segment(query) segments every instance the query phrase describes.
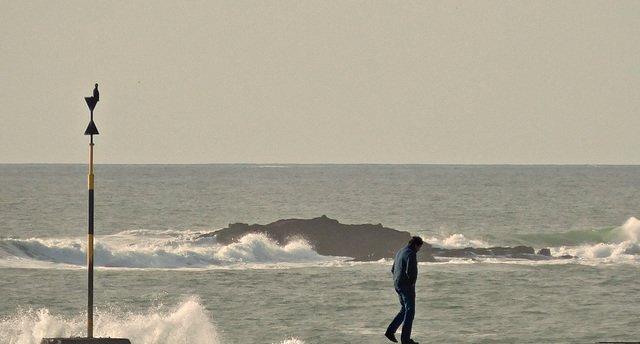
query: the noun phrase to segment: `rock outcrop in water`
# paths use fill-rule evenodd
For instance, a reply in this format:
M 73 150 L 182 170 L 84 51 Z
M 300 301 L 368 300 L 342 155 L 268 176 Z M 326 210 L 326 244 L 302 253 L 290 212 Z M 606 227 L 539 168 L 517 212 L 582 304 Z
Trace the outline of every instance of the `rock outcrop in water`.
M 411 237 L 410 233 L 384 227 L 380 224 L 346 225 L 324 216 L 312 219 L 291 219 L 281 220 L 265 225 L 254 224 L 250 225 L 241 223 L 231 224 L 226 228 L 204 235 L 215 237 L 218 243 L 227 245 L 236 242 L 244 236 L 250 233 L 262 233 L 280 245 L 285 245 L 296 239 L 305 239 L 319 255 L 351 257 L 359 261 L 374 261 L 386 258 L 393 258 L 397 250 L 408 242 Z M 433 257 L 420 251 L 420 259 L 424 261 L 434 261 Z
M 281 220 L 265 225 L 255 224 L 251 225 L 239 223 L 231 224 L 226 228 L 201 236 L 206 237 L 214 236 L 219 244 L 227 245 L 236 242 L 246 235 L 252 233 L 257 233 L 265 235 L 280 245 L 285 245 L 296 239 L 305 239 L 319 255 L 351 257 L 357 261 L 375 261 L 385 258 L 394 258 L 398 249 L 407 244 L 412 235 L 408 232 L 384 227 L 380 224 L 374 225 L 370 224 L 350 225 L 343 224 L 324 216 L 312 219 L 289 219 Z M 433 262 L 437 261 L 434 257 L 461 258 L 472 258 L 480 256 L 489 256 L 531 259 L 547 259 L 551 256 L 548 250 L 541 250 L 537 255 L 532 247 L 523 246 L 511 247 L 448 249 L 436 248 L 425 242 L 417 257 L 420 261 Z

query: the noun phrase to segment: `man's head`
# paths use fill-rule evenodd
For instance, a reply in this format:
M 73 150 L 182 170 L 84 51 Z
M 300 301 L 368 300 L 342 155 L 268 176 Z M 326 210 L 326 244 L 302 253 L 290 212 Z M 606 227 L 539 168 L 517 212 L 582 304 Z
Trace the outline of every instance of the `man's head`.
M 413 247 L 417 250 L 415 251 L 419 251 L 423 244 L 423 239 L 418 236 L 414 236 L 409 240 L 408 245 Z

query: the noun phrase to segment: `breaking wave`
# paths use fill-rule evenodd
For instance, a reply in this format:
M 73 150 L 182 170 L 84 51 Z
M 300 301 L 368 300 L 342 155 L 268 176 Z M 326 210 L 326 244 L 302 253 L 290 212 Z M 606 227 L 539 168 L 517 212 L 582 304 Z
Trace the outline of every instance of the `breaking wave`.
M 217 344 L 222 343 L 215 324 L 211 321 L 209 313 L 200 303 L 197 298 L 193 297 L 183 302 L 173 309 L 165 309 L 161 307 L 151 309 L 144 314 L 128 313 L 112 309 L 107 311 L 98 309 L 95 313 L 94 318 L 95 337 L 118 337 L 130 339 L 132 343 L 158 344 L 193 343 L 208 343 Z M 79 315 L 70 319 L 51 314 L 47 308 L 36 310 L 18 310 L 17 314 L 5 319 L 0 319 L 0 342 L 5 343 L 25 344 L 40 343 L 41 338 L 63 338 L 82 337 L 86 335 L 86 315 Z
M 593 231 L 593 240 L 576 245 L 565 245 L 552 249 L 556 254 L 561 255 L 566 254 L 587 259 L 634 259 L 640 256 L 640 221 L 634 217 L 630 217 L 622 226 Z
M 218 244 L 213 237 L 202 236 L 197 232 L 174 231 L 132 230 L 112 235 L 97 237 L 94 250 L 94 263 L 96 267 L 119 268 L 150 268 L 169 269 L 192 268 L 278 268 L 291 266 L 341 264 L 350 259 L 345 257 L 323 256 L 317 253 L 309 243 L 301 239 L 281 246 L 263 234 L 248 234 L 235 243 L 228 245 Z M 577 230 L 560 233 L 546 233 L 521 235 L 517 241 L 536 249 L 549 248 L 553 257 L 570 256 L 583 259 L 615 261 L 640 261 L 640 220 L 632 216 L 621 226 L 590 230 Z M 0 266 L 15 267 L 58 268 L 84 268 L 86 264 L 87 244 L 84 238 L 37 238 L 23 239 L 8 238 L 0 240 Z M 465 237 L 462 233 L 442 238 L 425 237 L 426 241 L 436 247 L 448 249 L 492 247 L 499 245 Z
M 127 312 L 114 308 L 108 310 L 96 309 L 94 316 L 94 337 L 99 338 L 128 338 L 132 343 L 155 344 L 218 344 L 229 343 L 228 339 L 223 338 L 209 311 L 203 306 L 198 297 L 191 296 L 179 304 L 171 308 L 160 305 L 139 313 L 133 312 Z M 39 344 L 42 338 L 70 338 L 86 336 L 86 314 L 79 314 L 71 318 L 53 314 L 46 308 L 24 310 L 18 309 L 15 314 L 9 317 L 0 319 L 0 343 L 23 344 Z M 304 344 L 304 342 L 294 338 L 290 338 L 274 344 Z
M 252 265 L 321 263 L 334 261 L 341 258 L 321 256 L 304 240 L 293 241 L 283 247 L 261 234 L 249 234 L 237 242 L 229 245 L 216 244 L 214 237 L 199 237 L 198 233 L 188 233 L 172 231 L 157 232 L 142 230 L 129 231 L 96 239 L 94 246 L 94 266 L 99 267 L 138 268 L 177 268 L 244 267 Z M 29 239 L 0 239 L 0 263 L 13 266 L 49 265 L 86 266 L 87 256 L 87 243 L 81 239 L 50 239 L 33 238 Z
M 623 225 L 615 227 L 609 227 L 592 230 L 575 230 L 559 233 L 543 233 L 520 235 L 514 240 L 520 245 L 532 246 L 537 249 L 546 248 L 550 249 L 552 256 L 556 257 L 569 256 L 587 260 L 628 261 L 640 261 L 640 220 L 632 216 Z M 434 237 L 425 239 L 435 247 L 446 249 L 461 249 L 469 247 L 476 248 L 499 246 L 501 244 L 489 243 L 482 240 L 469 239 L 462 234 L 456 234 L 446 237 Z
M 455 234 L 443 239 L 432 237 L 424 240 L 429 243 L 435 247 L 446 249 L 460 249 L 468 247 L 478 248 L 481 247 L 486 247 L 491 246 L 481 240 L 472 240 L 467 238 L 462 234 Z

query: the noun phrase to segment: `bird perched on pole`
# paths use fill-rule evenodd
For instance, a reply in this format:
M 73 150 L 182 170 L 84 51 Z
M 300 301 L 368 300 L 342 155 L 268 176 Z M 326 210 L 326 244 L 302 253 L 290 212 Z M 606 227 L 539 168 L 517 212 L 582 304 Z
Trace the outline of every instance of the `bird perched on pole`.
M 96 82 L 95 87 L 93 91 L 93 97 L 97 103 L 98 100 L 99 102 L 99 96 L 98 85 Z

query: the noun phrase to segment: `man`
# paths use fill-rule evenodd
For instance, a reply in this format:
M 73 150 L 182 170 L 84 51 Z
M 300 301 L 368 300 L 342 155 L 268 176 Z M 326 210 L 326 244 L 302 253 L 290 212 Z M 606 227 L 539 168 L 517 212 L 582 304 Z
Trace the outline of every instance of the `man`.
M 399 296 L 400 303 L 402 307 L 400 311 L 387 328 L 385 335 L 390 341 L 397 342 L 395 333 L 402 323 L 403 324 L 401 338 L 401 344 L 419 344 L 411 339 L 412 325 L 415 313 L 415 285 L 418 273 L 417 262 L 417 253 L 423 245 L 423 241 L 419 236 L 415 236 L 410 239 L 407 246 L 398 251 L 392 269 L 395 289 Z

